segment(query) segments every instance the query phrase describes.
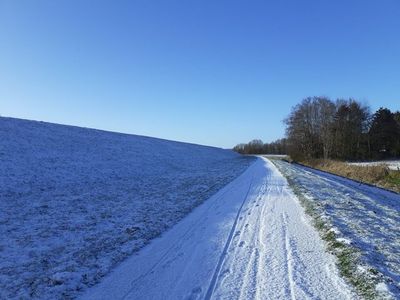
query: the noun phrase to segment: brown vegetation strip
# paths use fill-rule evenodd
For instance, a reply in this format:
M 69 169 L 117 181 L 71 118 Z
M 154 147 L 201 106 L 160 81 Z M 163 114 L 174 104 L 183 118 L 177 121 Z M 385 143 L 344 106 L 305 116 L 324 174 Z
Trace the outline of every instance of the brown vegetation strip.
M 352 179 L 394 191 L 400 193 L 400 171 L 390 170 L 386 165 L 372 166 L 358 166 L 350 165 L 344 162 L 332 160 L 314 159 L 310 160 L 302 161 L 300 163 L 310 167 L 335 174 Z

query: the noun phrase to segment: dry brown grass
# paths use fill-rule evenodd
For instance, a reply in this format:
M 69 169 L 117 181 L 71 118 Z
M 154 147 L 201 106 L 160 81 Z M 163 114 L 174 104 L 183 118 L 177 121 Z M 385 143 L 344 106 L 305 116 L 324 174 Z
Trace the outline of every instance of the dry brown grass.
M 375 166 L 358 166 L 350 165 L 344 162 L 331 160 L 314 159 L 316 160 L 312 160 L 302 161 L 301 163 L 308 166 L 325 171 L 363 182 L 375 185 L 398 192 L 400 193 L 400 171 L 396 171 L 390 170 L 387 166 L 383 165 Z

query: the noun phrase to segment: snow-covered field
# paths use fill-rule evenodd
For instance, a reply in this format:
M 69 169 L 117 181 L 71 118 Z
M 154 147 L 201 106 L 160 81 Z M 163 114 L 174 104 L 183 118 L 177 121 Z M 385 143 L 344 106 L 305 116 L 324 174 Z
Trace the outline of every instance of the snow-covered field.
M 0 299 L 19 299 L 34 298 L 47 299 L 72 298 L 85 288 L 94 284 L 120 262 L 179 221 L 193 209 L 243 172 L 253 162 L 252 158 L 240 156 L 230 151 L 214 148 L 131 135 L 120 134 L 68 126 L 0 117 Z
M 241 175 L 196 209 L 160 238 L 150 244 L 124 262 L 97 285 L 83 294 L 82 300 L 121 299 L 207 299 L 325 299 L 357 299 L 351 287 L 339 276 L 334 256 L 325 251 L 325 245 L 307 217 L 297 198 L 290 189 L 287 182 L 272 163 L 261 157 Z
M 277 160 L 275 164 L 314 205 L 320 215 L 331 225 L 333 230 L 342 242 L 348 244 L 360 253 L 359 264 L 359 271 L 378 276 L 376 279 L 384 281 L 376 287 L 384 290 L 385 286 L 392 292 L 396 299 L 400 297 L 400 195 L 377 188 L 365 185 L 361 185 L 357 182 L 309 168 Z
M 384 165 L 388 166 L 388 168 L 392 170 L 396 170 L 400 171 L 400 160 L 386 160 L 388 161 L 383 161 L 365 162 L 350 162 L 347 164 L 358 166 L 373 166 Z

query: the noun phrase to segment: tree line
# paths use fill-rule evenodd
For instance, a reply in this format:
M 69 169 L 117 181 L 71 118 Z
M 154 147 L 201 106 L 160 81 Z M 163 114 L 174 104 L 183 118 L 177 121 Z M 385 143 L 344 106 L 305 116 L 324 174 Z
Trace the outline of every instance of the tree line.
M 286 138 L 269 144 L 264 144 L 259 140 L 254 140 L 246 144 L 241 144 L 234 147 L 235 151 L 247 154 L 257 153 L 278 154 L 289 154 L 294 160 L 300 160 L 316 158 L 351 160 L 381 159 L 400 156 L 400 111 L 392 112 L 386 108 L 381 108 L 372 114 L 369 106 L 365 105 L 354 99 L 340 99 L 333 101 L 326 97 L 308 97 L 292 108 L 291 112 L 284 121 L 286 128 Z
M 237 145 L 233 148 L 233 150 L 242 154 L 286 154 L 287 152 L 287 139 L 283 138 L 270 143 L 264 143 L 259 139 L 255 139 L 246 144 L 242 143 Z

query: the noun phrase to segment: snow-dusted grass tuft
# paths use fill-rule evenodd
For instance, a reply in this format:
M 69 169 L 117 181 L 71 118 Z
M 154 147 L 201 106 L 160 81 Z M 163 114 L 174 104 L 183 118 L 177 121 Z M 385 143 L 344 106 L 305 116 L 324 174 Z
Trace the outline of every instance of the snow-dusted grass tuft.
M 192 210 L 245 170 L 253 160 L 227 150 L 144 137 L 38 122 L 7 118 L 0 118 L 0 299 L 72 299 L 82 290 L 96 283 L 117 264 L 140 249 L 150 241 L 175 224 Z
M 358 264 L 359 252 L 356 248 L 352 247 L 346 243 L 342 242 L 337 233 L 332 229 L 333 227 L 327 219 L 320 215 L 313 202 L 305 196 L 304 191 L 290 180 L 288 180 L 289 183 L 305 209 L 307 214 L 312 217 L 314 225 L 318 230 L 322 238 L 327 244 L 327 249 L 337 257 L 337 262 L 340 273 L 355 287 L 359 295 L 366 299 L 375 299 L 379 296 L 375 289 L 376 285 L 380 282 L 375 282 L 374 277 L 375 273 L 368 274 L 359 271 Z
M 314 225 L 319 230 L 321 237 L 327 242 L 327 249 L 337 257 L 337 261 L 338 267 L 342 275 L 353 285 L 360 296 L 365 299 L 391 299 L 398 289 L 395 284 L 391 286 L 392 291 L 390 291 L 387 282 L 394 284 L 393 279 L 384 274 L 375 267 L 378 266 L 370 263 L 373 261 L 383 270 L 388 270 L 386 265 L 390 265 L 392 258 L 383 255 L 385 253 L 375 253 L 369 249 L 363 248 L 361 242 L 364 238 L 362 232 L 358 230 L 360 243 L 351 231 L 357 228 L 357 222 L 358 208 L 354 205 L 348 205 L 354 210 L 352 214 L 354 219 L 348 219 L 347 215 L 341 216 L 340 210 L 346 210 L 338 205 L 335 211 L 331 201 L 340 202 L 339 193 L 329 195 L 329 190 L 325 187 L 319 191 L 324 198 L 316 198 L 315 190 L 311 188 L 312 180 L 309 185 L 304 185 L 305 179 L 299 181 L 300 173 L 296 170 L 292 169 L 291 165 L 285 162 L 274 160 L 275 164 L 288 181 L 293 190 L 300 200 L 307 214 L 312 218 Z M 367 231 L 378 230 L 374 227 L 374 221 L 371 219 L 371 228 L 363 228 Z M 394 271 L 397 266 L 391 266 L 393 269 L 389 271 L 393 278 L 397 277 Z M 375 251 L 380 247 L 387 247 L 387 245 L 381 245 L 377 244 L 373 247 Z M 390 219 L 386 222 L 396 222 Z M 385 233 L 377 232 L 377 235 Z M 347 192 L 346 196 L 350 196 Z M 354 237 L 354 239 L 348 237 Z

